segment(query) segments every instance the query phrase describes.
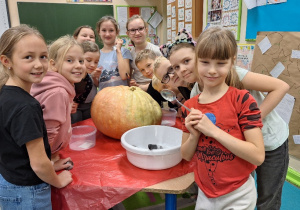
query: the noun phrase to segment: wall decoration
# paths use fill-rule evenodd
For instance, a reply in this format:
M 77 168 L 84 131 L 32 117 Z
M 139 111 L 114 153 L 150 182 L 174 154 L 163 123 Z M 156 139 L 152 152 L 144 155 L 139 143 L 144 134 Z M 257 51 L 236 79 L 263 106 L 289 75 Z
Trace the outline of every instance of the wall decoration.
M 182 22 L 178 22 L 178 31 L 179 31 L 184 28 L 184 25 L 185 27 L 183 20 Z
M 176 19 L 173 19 L 172 17 L 172 30 L 176 30 Z
M 171 17 L 167 17 L 167 28 L 171 28 Z
M 167 6 L 167 16 L 171 15 L 171 5 L 169 3 Z
M 172 18 L 175 18 L 176 16 L 176 8 L 177 7 L 173 6 L 171 8 L 171 14 Z
M 178 21 L 180 21 L 184 20 L 185 16 L 184 18 L 184 8 L 180 8 L 179 10 L 178 8 Z
M 184 5 L 184 0 L 178 0 L 178 8 L 185 6 Z
M 187 9 L 189 10 L 185 10 L 185 22 L 192 22 L 192 9 Z
M 192 0 L 185 0 L 185 7 L 186 9 L 191 8 L 192 8 Z
M 250 71 L 251 70 L 251 66 L 253 58 L 254 49 L 255 45 L 253 44 L 238 44 L 237 58 L 237 62 L 236 65 L 242 68 L 246 69 Z
M 236 40 L 240 40 L 241 10 L 242 0 L 207 0 L 208 9 L 207 12 L 207 23 L 210 23 L 211 26 L 216 26 L 225 27 L 232 31 L 235 34 Z

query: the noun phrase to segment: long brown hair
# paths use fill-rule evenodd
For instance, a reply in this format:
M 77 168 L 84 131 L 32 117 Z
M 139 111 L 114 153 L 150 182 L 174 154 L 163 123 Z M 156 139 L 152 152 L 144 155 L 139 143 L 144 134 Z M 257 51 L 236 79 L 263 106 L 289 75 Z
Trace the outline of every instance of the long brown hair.
M 25 24 L 21 24 L 21 25 L 13 27 L 5 31 L 2 35 L 0 41 L 0 55 L 5 55 L 7 58 L 12 59 L 12 56 L 14 52 L 16 43 L 17 43 L 24 37 L 28 35 L 35 35 L 40 38 L 45 42 L 45 40 L 41 33 L 36 29 Z M 5 84 L 9 77 L 9 76 L 13 74 L 13 70 L 8 70 L 0 61 L 0 90 L 4 84 Z
M 196 47 L 195 51 L 196 55 L 196 65 L 195 72 L 198 76 L 197 68 L 198 70 L 197 62 L 198 64 L 198 58 L 206 58 L 220 60 L 226 60 L 231 59 L 233 65 L 226 78 L 225 81 L 227 85 L 235 87 L 239 89 L 244 89 L 243 85 L 240 80 L 235 69 L 235 59 L 237 55 L 237 44 L 234 36 L 232 32 L 226 29 L 219 27 L 211 27 L 202 33 L 198 38 Z

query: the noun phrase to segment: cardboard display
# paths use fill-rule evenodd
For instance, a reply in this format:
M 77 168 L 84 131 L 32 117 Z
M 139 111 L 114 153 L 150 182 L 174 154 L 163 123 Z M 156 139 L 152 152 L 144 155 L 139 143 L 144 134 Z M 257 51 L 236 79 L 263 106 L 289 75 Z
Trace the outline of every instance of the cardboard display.
M 289 124 L 289 154 L 298 158 L 300 158 L 300 144 L 295 144 L 293 137 L 293 135 L 300 135 L 300 58 L 293 58 L 292 53 L 293 51 L 300 52 L 300 32 L 257 32 L 256 43 L 252 64 L 251 71 L 268 75 L 272 76 L 270 73 L 274 68 L 277 64 L 281 62 L 285 69 L 279 74 L 278 78 L 284 81 L 290 85 L 290 90 L 287 92 L 295 98 L 295 102 L 291 117 Z M 271 46 L 264 54 L 258 45 L 266 36 L 270 40 Z

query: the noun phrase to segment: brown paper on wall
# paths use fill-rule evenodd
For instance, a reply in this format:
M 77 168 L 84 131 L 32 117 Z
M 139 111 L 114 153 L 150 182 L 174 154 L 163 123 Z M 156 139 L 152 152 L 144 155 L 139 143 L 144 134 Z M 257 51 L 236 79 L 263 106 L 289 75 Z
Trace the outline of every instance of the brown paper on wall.
M 292 50 L 300 50 L 300 32 L 258 32 L 257 35 L 256 42 L 252 64 L 251 71 L 264 74 L 271 76 L 270 72 L 271 72 L 278 62 L 281 62 L 285 68 L 278 78 L 284 81 L 290 85 L 290 90 L 287 92 L 291 95 L 296 99 L 291 117 L 289 124 L 290 133 L 289 138 L 289 154 L 298 158 L 300 158 L 300 144 L 294 144 L 293 135 L 300 135 L 300 59 L 295 58 L 291 58 Z M 266 36 L 267 36 L 272 46 L 263 55 L 258 45 Z

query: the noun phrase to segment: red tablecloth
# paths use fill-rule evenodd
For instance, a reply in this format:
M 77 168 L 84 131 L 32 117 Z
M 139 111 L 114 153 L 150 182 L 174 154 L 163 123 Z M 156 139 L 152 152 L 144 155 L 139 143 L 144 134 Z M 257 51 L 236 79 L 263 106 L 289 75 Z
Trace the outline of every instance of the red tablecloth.
M 82 151 L 74 151 L 66 148 L 60 152 L 61 158 L 71 157 L 74 163 L 74 167 L 71 171 L 73 175 L 73 182 L 63 189 L 59 189 L 52 187 L 52 204 L 54 210 L 96 209 L 108 209 L 144 188 L 166 180 L 178 177 L 193 171 L 193 163 L 182 160 L 179 164 L 169 169 L 154 171 L 141 169 L 136 167 L 129 162 L 126 156 L 126 151 L 121 145 L 120 140 L 116 140 L 108 137 L 97 131 L 96 146 L 90 149 Z M 77 125 L 94 125 L 91 119 L 77 123 Z M 178 128 L 178 120 L 176 125 Z

